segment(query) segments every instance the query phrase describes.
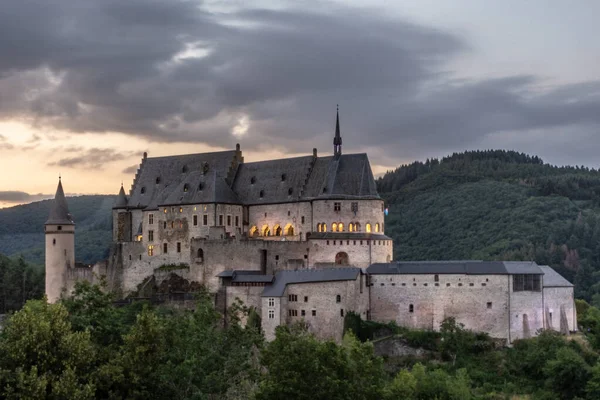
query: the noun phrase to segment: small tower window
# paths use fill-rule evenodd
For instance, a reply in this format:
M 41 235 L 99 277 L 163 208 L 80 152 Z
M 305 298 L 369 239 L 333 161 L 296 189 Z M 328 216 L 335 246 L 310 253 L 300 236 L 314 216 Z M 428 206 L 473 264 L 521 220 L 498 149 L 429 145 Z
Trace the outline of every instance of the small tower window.
M 286 175 L 285 173 L 281 175 L 281 180 L 282 182 L 286 181 Z
M 325 186 L 322 191 L 324 193 L 328 192 L 327 191 L 327 189 Z
M 189 186 L 186 182 L 186 184 L 184 184 L 183 190 L 184 192 L 188 192 L 189 188 Z
M 144 187 L 142 187 L 140 191 L 141 191 L 141 194 L 144 194 L 146 192 L 146 188 Z
M 204 187 L 204 184 L 203 183 L 199 183 L 198 190 L 202 191 Z
M 254 177 L 251 177 L 250 182 L 251 184 L 255 184 L 256 180 L 256 177 L 252 176 Z
M 264 196 L 264 190 L 261 190 L 259 194 L 260 198 L 263 198 Z
M 56 239 L 53 239 L 53 245 L 56 245 Z
M 187 173 L 188 171 L 188 169 L 187 165 L 184 165 L 182 169 L 182 173 Z

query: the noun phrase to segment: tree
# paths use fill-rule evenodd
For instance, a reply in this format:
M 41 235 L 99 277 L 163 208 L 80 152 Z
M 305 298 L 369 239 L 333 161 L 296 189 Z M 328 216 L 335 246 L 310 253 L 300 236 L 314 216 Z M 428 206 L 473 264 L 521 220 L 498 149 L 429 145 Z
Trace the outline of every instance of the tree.
M 547 377 L 547 385 L 564 399 L 570 399 L 583 395 L 586 388 L 586 384 L 590 375 L 590 368 L 583 358 L 571 348 L 565 347 L 558 350 L 554 359 L 547 362 L 544 371 Z
M 0 386 L 5 398 L 55 398 L 90 399 L 94 397 L 95 389 L 91 376 L 95 359 L 95 351 L 88 332 L 73 332 L 66 308 L 61 304 L 49 304 L 44 301 L 29 300 L 24 307 L 9 319 L 0 339 Z

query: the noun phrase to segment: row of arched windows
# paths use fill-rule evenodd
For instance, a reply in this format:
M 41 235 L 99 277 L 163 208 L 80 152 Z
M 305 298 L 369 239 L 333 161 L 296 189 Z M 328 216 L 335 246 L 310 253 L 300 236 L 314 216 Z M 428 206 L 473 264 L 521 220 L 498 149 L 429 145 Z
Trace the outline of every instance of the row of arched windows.
M 365 232 L 369 233 L 373 232 L 377 233 L 383 231 L 383 224 L 376 223 L 373 227 L 370 223 L 366 223 L 365 228 Z M 348 225 L 348 232 L 361 232 L 361 224 L 358 222 L 350 222 Z M 341 222 L 334 222 L 331 226 L 331 232 L 344 232 L 344 224 Z M 328 225 L 325 223 L 317 223 L 317 232 L 328 232 Z
M 283 228 L 278 224 L 274 225 L 272 231 L 269 226 L 265 224 L 260 229 L 256 226 L 252 226 L 249 232 L 250 237 L 267 236 L 294 236 L 294 229 L 293 224 L 289 223 Z

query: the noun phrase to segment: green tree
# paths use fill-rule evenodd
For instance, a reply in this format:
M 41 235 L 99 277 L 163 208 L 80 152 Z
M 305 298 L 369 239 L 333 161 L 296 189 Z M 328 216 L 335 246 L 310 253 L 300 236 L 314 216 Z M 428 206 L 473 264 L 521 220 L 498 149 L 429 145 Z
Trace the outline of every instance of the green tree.
M 547 362 L 544 371 L 547 377 L 547 385 L 564 399 L 571 399 L 575 397 L 582 396 L 585 392 L 587 382 L 590 375 L 590 367 L 580 355 L 571 348 L 564 347 L 558 350 L 554 359 Z

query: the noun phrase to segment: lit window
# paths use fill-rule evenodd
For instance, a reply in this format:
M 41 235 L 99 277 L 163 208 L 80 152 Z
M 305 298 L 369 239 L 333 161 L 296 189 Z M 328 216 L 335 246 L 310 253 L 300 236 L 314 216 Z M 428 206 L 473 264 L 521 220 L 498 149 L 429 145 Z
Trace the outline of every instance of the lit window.
M 167 211 L 167 208 L 164 208 L 164 212 L 166 215 Z
M 366 225 L 366 232 L 369 233 L 371 232 L 371 225 L 372 224 L 368 223 Z
M 344 230 L 344 224 L 340 222 L 338 225 L 338 230 L 339 232 L 343 232 Z
M 183 212 L 183 208 L 181 206 L 179 209 L 179 213 L 182 213 Z
M 380 231 L 380 227 L 379 223 L 376 223 L 375 226 L 375 232 L 379 232 Z
M 148 248 L 148 256 L 153 256 L 154 254 L 154 245 L 149 245 Z
M 333 223 L 332 226 L 332 232 L 337 232 L 337 223 Z

